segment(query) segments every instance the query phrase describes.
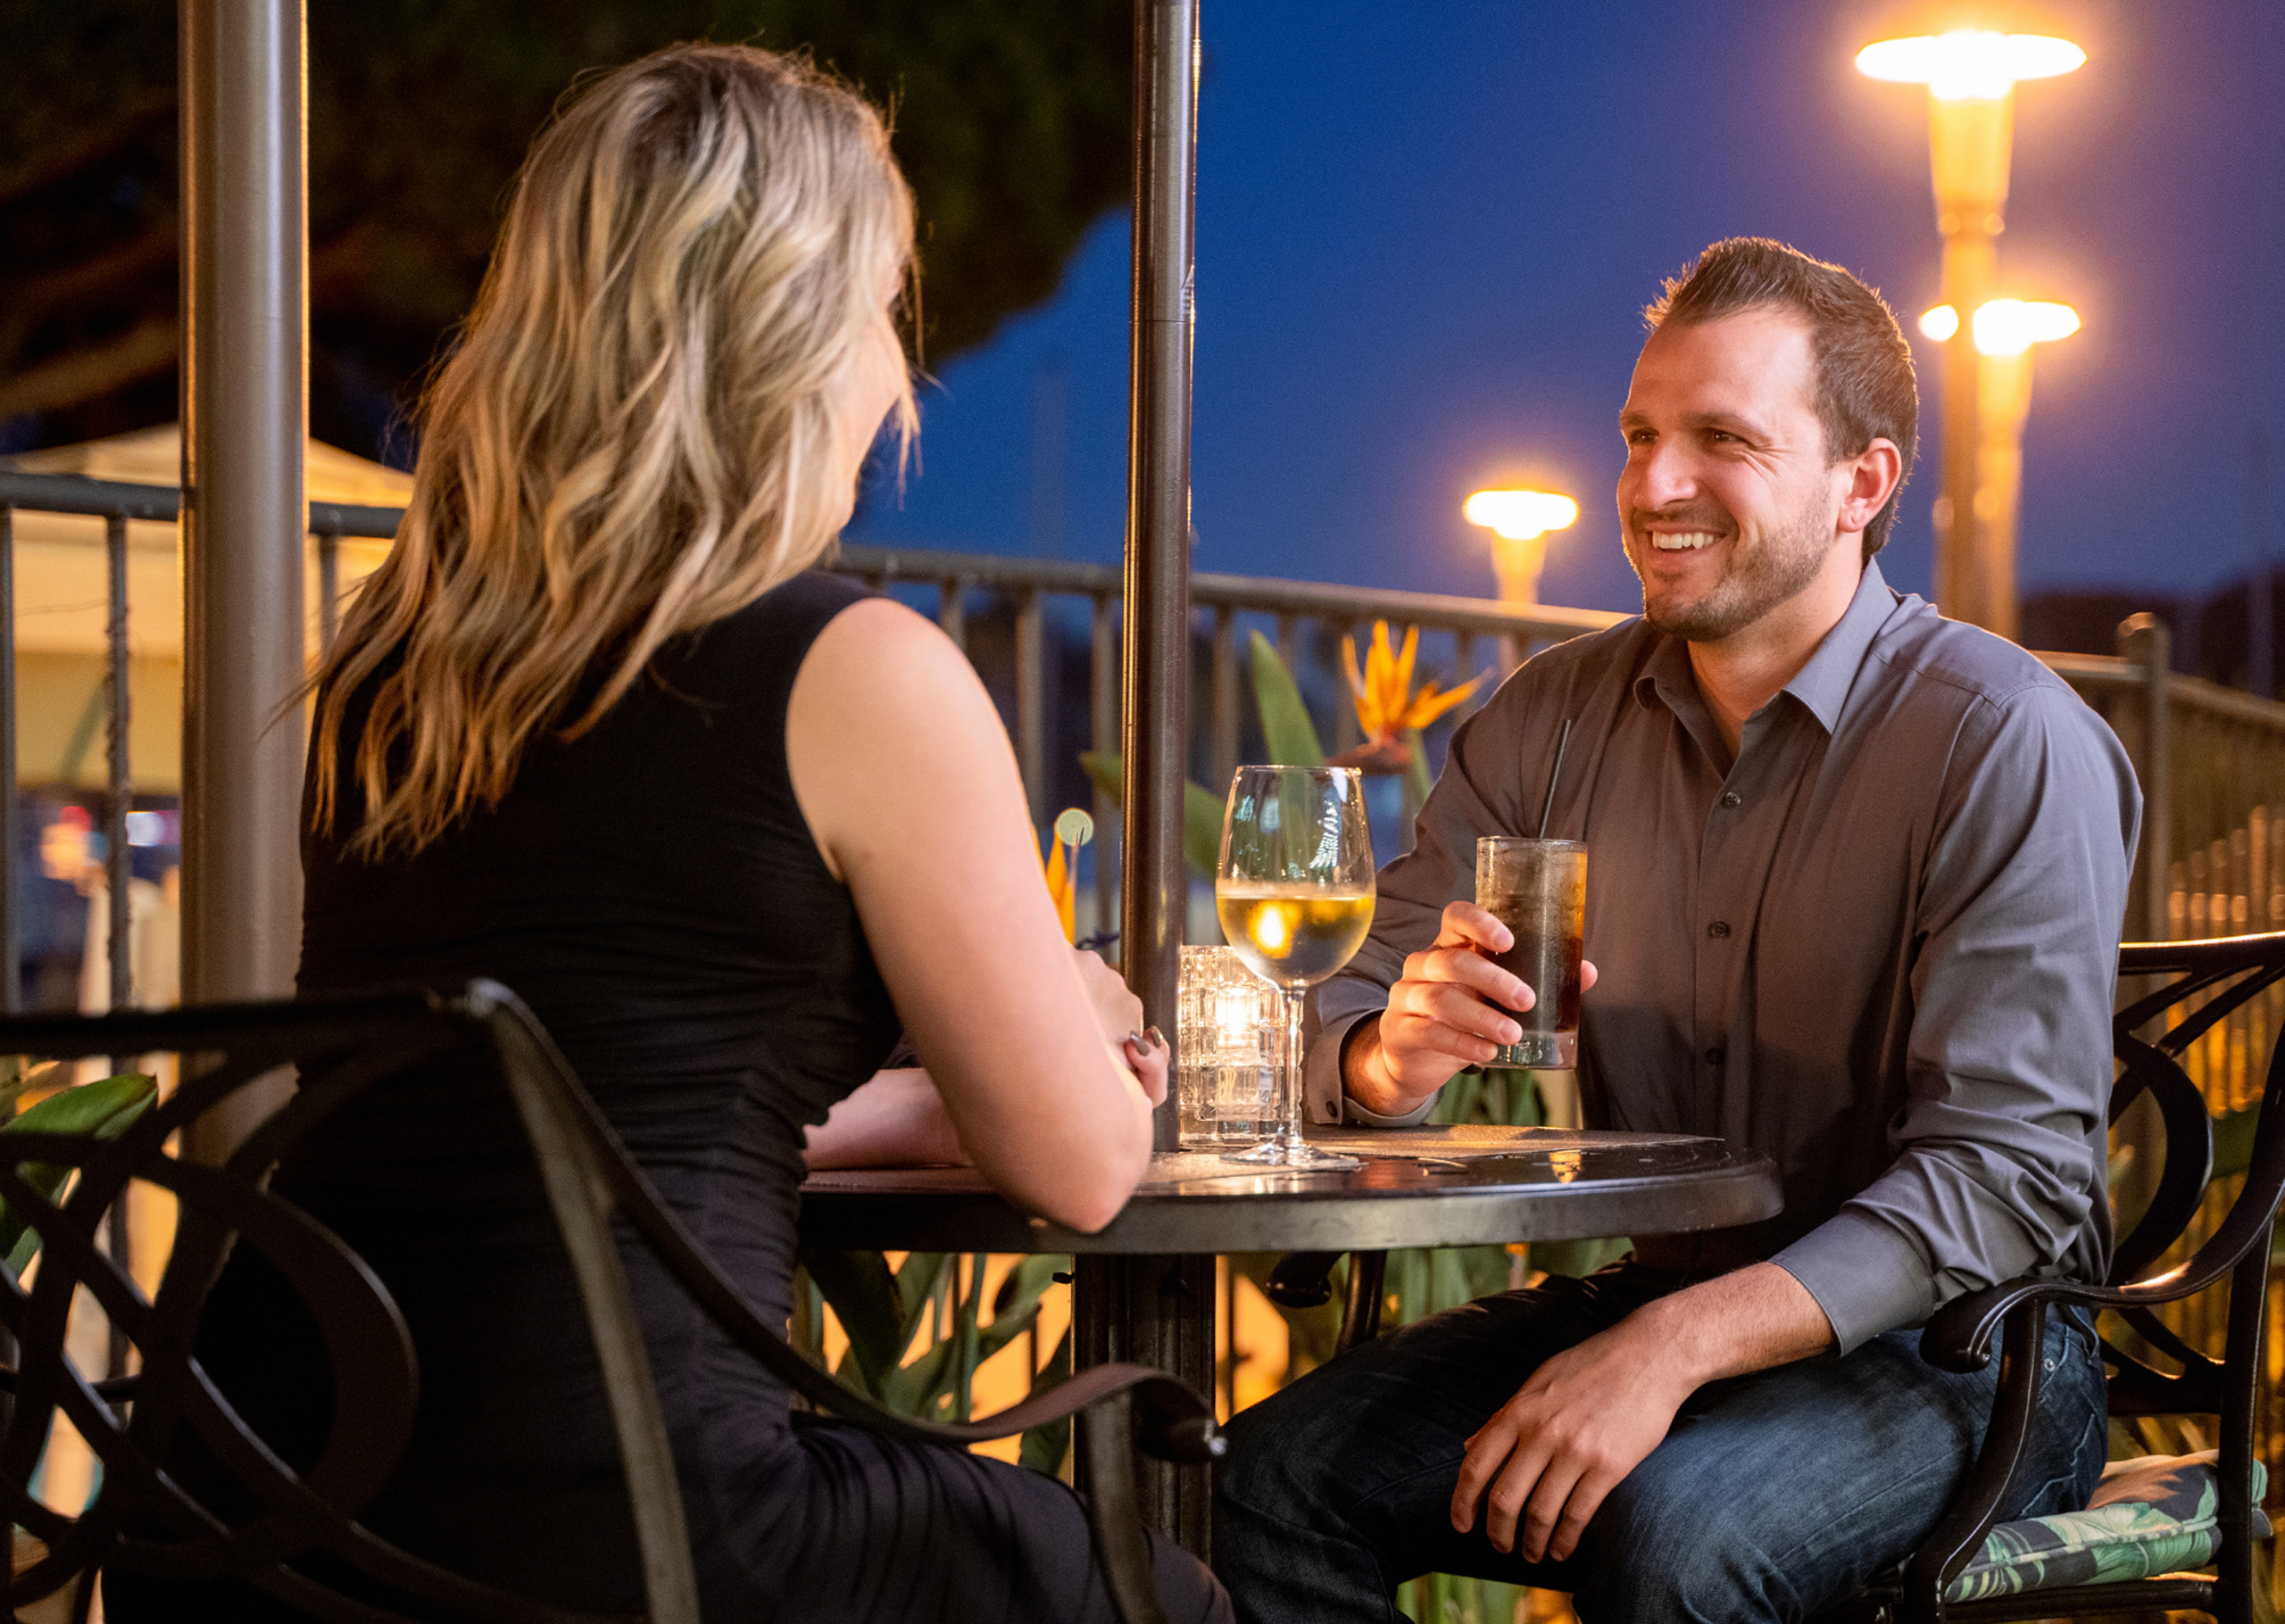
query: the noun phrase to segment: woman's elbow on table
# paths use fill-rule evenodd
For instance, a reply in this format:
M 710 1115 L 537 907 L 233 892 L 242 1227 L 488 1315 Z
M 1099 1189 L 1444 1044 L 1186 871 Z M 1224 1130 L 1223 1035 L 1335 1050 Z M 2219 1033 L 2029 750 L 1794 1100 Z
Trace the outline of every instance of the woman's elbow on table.
M 1079 1145 L 1027 1147 L 1024 1152 L 1005 1158 L 1001 1167 L 983 1166 L 990 1181 L 1014 1203 L 1060 1227 L 1087 1234 L 1100 1231 L 1117 1217 L 1147 1171 L 1151 1148 L 1150 1112 L 1138 1095 L 1114 1131 L 1094 1134 Z

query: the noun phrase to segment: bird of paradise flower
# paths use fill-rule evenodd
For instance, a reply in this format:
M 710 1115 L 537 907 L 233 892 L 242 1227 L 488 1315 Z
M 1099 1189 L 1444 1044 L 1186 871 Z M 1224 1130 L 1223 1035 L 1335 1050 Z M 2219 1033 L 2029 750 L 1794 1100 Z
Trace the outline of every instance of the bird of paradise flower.
M 1418 645 L 1418 627 L 1408 627 L 1400 650 L 1392 647 L 1388 622 L 1376 619 L 1363 666 L 1359 667 L 1354 638 L 1342 637 L 1342 655 L 1358 717 L 1366 739 L 1359 746 L 1328 758 L 1330 765 L 1357 766 L 1374 771 L 1405 771 L 1416 765 L 1417 733 L 1470 697 L 1490 675 L 1485 673 L 1457 687 L 1445 691 L 1433 676 L 1415 694 L 1411 687 Z

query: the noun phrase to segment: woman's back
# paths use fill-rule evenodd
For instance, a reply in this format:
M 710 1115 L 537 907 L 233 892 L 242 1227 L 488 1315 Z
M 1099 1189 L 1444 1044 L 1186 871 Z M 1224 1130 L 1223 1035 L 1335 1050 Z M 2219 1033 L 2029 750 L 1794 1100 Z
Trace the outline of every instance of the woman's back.
M 790 785 L 784 744 L 787 702 L 803 655 L 820 629 L 864 591 L 837 577 L 814 572 L 794 577 L 745 609 L 674 641 L 594 728 L 572 741 L 544 736 L 529 748 L 509 795 L 409 858 L 370 862 L 348 855 L 339 835 L 304 834 L 303 993 L 400 981 L 489 975 L 508 984 L 537 1011 L 583 1073 L 598 1082 L 631 1066 L 646 1076 L 761 1066 L 795 1118 L 807 1122 L 872 1071 L 894 1035 L 893 1017 L 848 892 L 825 867 Z M 345 750 L 337 779 L 341 828 L 355 828 L 360 807 Z

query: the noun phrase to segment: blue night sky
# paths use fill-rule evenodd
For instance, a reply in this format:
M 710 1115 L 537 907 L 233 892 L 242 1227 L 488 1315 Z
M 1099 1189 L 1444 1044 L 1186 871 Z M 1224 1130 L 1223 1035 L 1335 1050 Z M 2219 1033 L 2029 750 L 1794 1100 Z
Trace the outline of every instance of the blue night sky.
M 1869 38 L 1943 27 L 1964 12 L 1807 0 L 1702 4 L 1207 0 L 1200 147 L 1194 496 L 1198 568 L 1458 592 L 1493 590 L 1482 536 L 1458 517 L 1461 498 L 1484 483 L 1533 482 L 1580 498 L 1582 522 L 1555 539 L 1542 590 L 1548 601 L 1636 609 L 1610 496 L 1622 456 L 1614 422 L 1641 336 L 1639 308 L 1708 240 L 1768 234 L 1857 270 L 1911 322 L 1937 295 L 1939 251 L 1928 182 L 1924 92 L 1858 77 L 1853 52 Z M 2091 59 L 2077 74 L 2019 90 L 2013 192 L 1999 261 L 2005 291 L 2077 304 L 2085 330 L 2040 352 L 2027 443 L 2021 571 L 2026 586 L 2106 584 L 2202 591 L 2245 570 L 2256 547 L 2285 545 L 2249 476 L 2248 435 L 2285 444 L 2285 321 L 2264 273 L 2285 257 L 2285 10 L 2269 0 L 2120 1 L 1976 14 L 2080 40 Z M 904 490 L 871 489 L 852 539 L 1115 560 L 1124 511 L 1127 225 L 1120 214 L 1090 235 L 1053 300 L 944 368 L 925 394 L 920 465 Z M 1935 353 L 1914 335 L 1923 377 L 1924 456 L 1884 565 L 1896 585 L 1928 590 Z

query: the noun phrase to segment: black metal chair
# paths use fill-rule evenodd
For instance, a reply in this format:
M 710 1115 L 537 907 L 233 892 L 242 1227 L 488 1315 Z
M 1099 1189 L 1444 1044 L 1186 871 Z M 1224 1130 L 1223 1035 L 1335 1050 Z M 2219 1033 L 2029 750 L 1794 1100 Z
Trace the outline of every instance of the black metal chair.
M 2165 1156 L 2149 1206 L 2118 1246 L 2103 1285 L 2023 1279 L 1966 1295 L 1945 1305 L 1921 1335 L 1922 1356 L 1946 1370 L 1984 1369 L 1998 1339 L 2001 1367 L 1992 1418 L 1978 1462 L 1937 1528 L 1905 1566 L 1899 1582 L 1875 1589 L 1840 1615 L 1859 1624 L 1944 1624 L 2197 1610 L 2225 1624 L 2249 1624 L 2255 1615 L 2254 1450 L 2273 1227 L 2285 1181 L 2285 1046 L 2273 1042 L 2246 1180 L 2217 1228 L 2186 1260 L 2156 1275 L 2146 1272 L 2181 1241 L 2200 1208 L 2212 1170 L 2214 1140 L 2206 1104 L 2180 1063 L 2190 1046 L 2264 990 L 2285 979 L 2285 932 L 2194 941 L 2126 945 L 2120 958 L 2123 981 L 2156 978 L 2155 990 L 2133 992 L 2114 1021 L 2114 1049 L 2122 1068 L 2109 1106 L 2112 1123 L 2147 1092 L 2165 1123 Z M 2219 1545 L 2212 1576 L 2180 1572 L 2116 1582 L 2028 1589 L 1980 1599 L 1945 1601 L 1945 1595 L 1984 1544 L 2015 1475 L 2040 1396 L 2042 1332 L 2052 1304 L 2108 1311 L 2179 1372 L 2157 1370 L 2138 1350 L 2105 1338 L 2112 1416 L 2216 1415 Z M 2153 1312 L 2228 1280 L 2225 1349 L 2218 1360 L 2187 1344 Z M 2149 1038 L 2140 1034 L 2172 1010 L 2174 1023 Z
M 171 1098 L 112 1141 L 9 1130 L 0 1136 L 0 1196 L 42 1236 L 41 1259 L 28 1289 L 0 1275 L 0 1317 L 19 1344 L 12 1412 L 0 1439 L 0 1490 L 12 1521 L 46 1543 L 46 1555 L 5 1582 L 8 1612 L 77 1583 L 81 1617 L 97 1570 L 174 1579 L 239 1579 L 316 1618 L 353 1624 L 429 1624 L 444 1620 L 600 1624 L 603 1615 L 540 1603 L 453 1574 L 378 1537 L 356 1520 L 389 1479 L 411 1433 L 418 1390 L 416 1355 L 397 1305 L 365 1264 L 306 1213 L 265 1188 L 270 1171 L 323 1116 L 375 1081 L 446 1053 L 488 1049 L 528 1138 L 583 1297 L 619 1441 L 652 1624 L 697 1624 L 697 1591 L 673 1461 L 611 1226 L 622 1222 L 741 1348 L 817 1407 L 906 1443 L 959 1447 L 1079 1414 L 1090 1520 L 1115 1606 L 1127 1624 L 1164 1624 L 1135 1502 L 1134 1448 L 1174 1462 L 1205 1462 L 1221 1452 L 1210 1407 L 1176 1378 L 1135 1364 L 1101 1365 L 997 1415 L 966 1425 L 927 1425 L 882 1409 L 808 1363 L 761 1318 L 658 1197 L 536 1019 L 505 988 L 479 981 L 452 995 L 413 992 L 87 1017 L 24 1017 L 0 1021 L 0 1052 L 63 1059 L 176 1053 L 184 1080 Z M 316 1463 L 297 1473 L 270 1450 L 210 1382 L 191 1353 L 208 1294 L 235 1244 L 259 1247 L 311 1308 L 333 1369 L 333 1420 Z M 99 1223 L 131 1181 L 164 1187 L 179 1200 L 177 1236 L 156 1295 L 148 1299 L 96 1244 Z M 221 1166 L 203 1165 L 167 1154 L 169 1137 L 232 1095 L 290 1066 L 300 1086 Z M 101 1491 L 78 1518 L 50 1511 L 29 1489 L 54 1417 L 67 1416 L 103 1464 Z M 73 1288 L 83 1286 L 142 1356 L 137 1375 L 104 1382 L 75 1368 L 64 1343 Z M 256 1509 L 251 1516 L 205 1504 L 160 1467 L 187 1425 Z M 45 1200 L 22 1175 L 29 1164 L 80 1170 L 60 1205 Z M 355 1596 L 329 1580 L 352 1574 Z

